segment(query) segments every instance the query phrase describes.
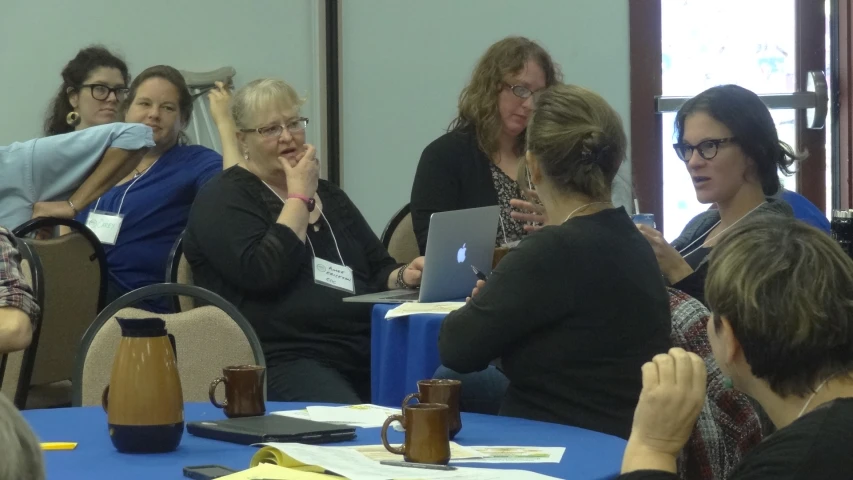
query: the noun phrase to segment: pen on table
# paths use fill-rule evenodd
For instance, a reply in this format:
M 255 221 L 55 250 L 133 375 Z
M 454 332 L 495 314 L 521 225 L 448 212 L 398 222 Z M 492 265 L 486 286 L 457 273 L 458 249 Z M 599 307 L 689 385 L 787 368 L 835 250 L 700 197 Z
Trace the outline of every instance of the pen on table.
M 42 450 L 72 450 L 77 447 L 77 442 L 41 442 L 40 445 Z
M 449 471 L 456 470 L 456 467 L 451 466 L 447 465 L 429 464 L 417 463 L 402 461 L 398 461 L 382 460 L 380 464 L 388 466 L 406 467 L 413 468 L 417 468 L 435 470 L 442 470 Z
M 487 280 L 487 276 L 481 271 L 475 267 L 476 266 L 471 265 L 472 270 L 479 280 L 485 281 Z

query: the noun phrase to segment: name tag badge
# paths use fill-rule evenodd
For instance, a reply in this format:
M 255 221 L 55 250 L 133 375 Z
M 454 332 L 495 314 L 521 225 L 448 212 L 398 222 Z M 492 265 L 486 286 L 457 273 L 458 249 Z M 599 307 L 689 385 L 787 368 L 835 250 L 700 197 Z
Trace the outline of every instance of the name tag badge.
M 103 244 L 114 245 L 121 227 L 123 219 L 123 215 L 119 214 L 115 214 L 107 212 L 93 210 L 87 215 L 86 225 L 97 237 Z
M 315 283 L 354 294 L 355 292 L 354 288 L 353 273 L 351 268 L 341 265 L 319 258 L 313 258 L 313 264 Z

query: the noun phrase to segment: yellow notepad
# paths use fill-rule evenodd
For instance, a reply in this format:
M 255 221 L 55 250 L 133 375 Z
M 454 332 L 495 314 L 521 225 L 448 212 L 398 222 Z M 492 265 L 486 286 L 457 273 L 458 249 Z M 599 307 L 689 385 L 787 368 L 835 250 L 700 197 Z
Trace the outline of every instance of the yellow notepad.
M 279 466 L 267 463 L 261 463 L 251 468 L 222 477 L 218 480 L 250 480 L 254 479 L 275 480 L 326 480 L 333 478 L 340 480 L 341 477 L 303 471 Z
M 286 468 L 303 472 L 323 473 L 326 470 L 322 467 L 305 464 L 291 457 L 275 447 L 266 446 L 258 450 L 251 460 L 250 466 L 253 467 L 263 464 L 271 464 Z M 325 477 L 329 477 L 327 474 Z

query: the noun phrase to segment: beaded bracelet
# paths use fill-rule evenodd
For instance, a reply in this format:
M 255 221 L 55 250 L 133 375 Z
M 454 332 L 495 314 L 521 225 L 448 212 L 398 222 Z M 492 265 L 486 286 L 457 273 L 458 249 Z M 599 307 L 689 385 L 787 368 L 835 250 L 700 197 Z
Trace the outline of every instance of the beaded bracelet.
M 407 284 L 404 279 L 404 272 L 408 267 L 410 263 L 405 263 L 398 271 L 396 283 L 398 288 L 404 288 L 411 289 L 415 288 L 415 286 Z

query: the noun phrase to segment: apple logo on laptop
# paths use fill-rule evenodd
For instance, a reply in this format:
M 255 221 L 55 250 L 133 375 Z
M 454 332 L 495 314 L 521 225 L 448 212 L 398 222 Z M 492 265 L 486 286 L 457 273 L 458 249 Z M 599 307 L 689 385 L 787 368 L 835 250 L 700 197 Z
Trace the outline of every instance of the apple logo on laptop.
M 464 242 L 462 246 L 458 251 L 457 254 L 457 263 L 461 263 L 465 262 L 466 256 L 466 245 Z

